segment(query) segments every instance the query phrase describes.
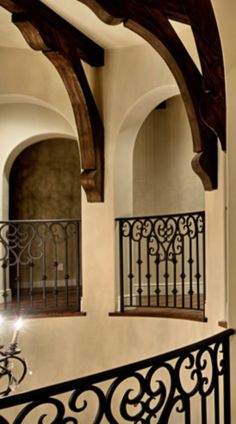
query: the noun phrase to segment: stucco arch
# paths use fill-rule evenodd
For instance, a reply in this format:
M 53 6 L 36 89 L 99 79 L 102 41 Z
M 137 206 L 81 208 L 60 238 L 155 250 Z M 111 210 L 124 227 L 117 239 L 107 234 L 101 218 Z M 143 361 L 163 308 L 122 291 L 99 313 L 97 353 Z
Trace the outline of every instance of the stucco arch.
M 11 167 L 15 159 L 19 154 L 23 150 L 30 145 L 46 139 L 59 138 L 76 139 L 74 131 L 68 121 L 57 111 L 53 110 L 51 106 L 47 107 L 47 105 L 37 104 L 37 100 L 34 101 L 17 103 L 11 102 L 0 103 L 0 133 L 2 142 L 0 164 L 0 185 L 2 188 L 2 219 L 7 219 L 8 215 L 8 178 Z
M 136 139 L 138 132 L 144 121 L 151 111 L 162 102 L 180 93 L 176 84 L 169 84 L 152 89 L 139 98 L 128 110 L 121 124 L 116 142 L 114 166 L 115 201 L 115 217 L 132 215 L 133 211 L 133 196 L 132 192 L 133 182 L 133 152 Z

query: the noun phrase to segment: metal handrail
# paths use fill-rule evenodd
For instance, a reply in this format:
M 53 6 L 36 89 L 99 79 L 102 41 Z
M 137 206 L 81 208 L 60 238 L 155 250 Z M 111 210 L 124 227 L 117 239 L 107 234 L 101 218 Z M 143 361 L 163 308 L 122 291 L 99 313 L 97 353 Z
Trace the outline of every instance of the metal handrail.
M 218 334 L 184 347 L 147 359 L 99 373 L 61 383 L 5 398 L 0 399 L 0 410 L 18 405 L 24 405 L 22 410 L 18 412 L 15 420 L 11 424 L 23 422 L 23 419 L 40 405 L 45 405 L 45 416 L 47 404 L 53 404 L 57 415 L 54 422 L 58 423 L 70 421 L 70 416 L 64 416 L 70 412 L 64 407 L 69 407 L 71 412 L 83 413 L 87 407 L 87 403 L 79 402 L 80 398 L 84 400 L 84 395 L 89 391 L 97 397 L 98 404 L 97 413 L 97 420 L 90 422 L 99 423 L 105 416 L 109 423 L 119 423 L 118 419 L 126 420 L 134 423 L 146 416 L 147 421 L 152 417 L 157 417 L 157 424 L 167 424 L 171 414 L 185 414 L 186 422 L 190 422 L 192 414 L 191 406 L 192 400 L 200 396 L 200 409 L 201 423 L 207 423 L 206 410 L 206 402 L 212 396 L 219 400 L 220 395 L 222 398 L 224 424 L 230 424 L 230 376 L 229 337 L 234 334 L 234 329 L 228 329 Z M 115 417 L 112 408 L 113 398 L 123 383 L 128 383 L 124 387 L 124 392 L 120 404 L 119 414 L 120 418 Z M 182 372 L 185 372 L 189 370 L 189 380 L 195 383 L 191 391 L 184 388 L 186 381 L 182 382 Z M 170 388 L 162 378 L 157 380 L 157 371 L 167 371 L 170 381 Z M 128 395 L 134 388 L 129 386 L 129 381 L 131 377 L 136 380 L 139 390 L 133 393 L 133 397 Z M 62 401 L 53 397 L 71 392 L 69 397 L 68 405 L 63 405 Z M 128 413 L 128 406 L 134 406 L 138 412 L 133 418 Z M 215 401 L 215 420 L 219 419 L 221 413 Z M 0 415 L 0 423 L 9 424 L 6 418 Z M 213 372 L 206 376 L 207 367 L 210 367 Z M 111 380 L 110 384 L 100 387 L 99 383 L 109 382 Z M 224 384 L 219 393 L 221 379 Z M 151 401 L 156 400 L 151 408 Z M 156 388 L 152 387 L 155 382 Z M 178 401 L 181 407 L 177 405 Z

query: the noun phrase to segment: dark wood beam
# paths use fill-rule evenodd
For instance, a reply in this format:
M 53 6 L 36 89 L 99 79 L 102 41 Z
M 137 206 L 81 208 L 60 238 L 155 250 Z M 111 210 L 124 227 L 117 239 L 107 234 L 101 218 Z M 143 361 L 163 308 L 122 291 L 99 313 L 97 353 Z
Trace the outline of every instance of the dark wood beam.
M 127 1 L 117 0 L 112 1 L 106 0 L 78 0 L 90 7 L 104 22 L 115 24 L 123 21 L 124 25 L 138 34 L 149 42 L 165 60 L 175 77 L 180 89 L 186 108 L 192 132 L 194 149 L 197 153 L 192 162 L 192 166 L 202 180 L 205 189 L 210 190 L 217 187 L 217 151 L 216 134 L 220 137 L 223 149 L 225 149 L 225 94 L 223 60 L 218 30 L 210 0 L 201 0 L 197 2 L 193 0 L 131 0 Z M 170 24 L 169 19 L 176 20 L 191 25 L 194 35 L 202 69 L 202 75 L 198 70 L 182 43 Z
M 125 20 L 128 14 L 129 8 L 129 2 L 124 2 L 121 0 L 113 0 L 112 2 L 109 0 L 77 0 L 86 5 L 93 10 L 96 15 L 103 21 L 108 24 L 115 25 L 120 23 Z M 187 14 L 183 3 L 179 0 L 137 0 L 136 2 L 139 6 L 152 8 L 153 9 L 157 8 L 163 11 L 164 14 L 170 19 L 181 22 L 181 23 L 190 24 L 189 18 Z
M 104 66 L 104 50 L 92 40 L 74 27 L 39 0 L 0 0 L 0 5 L 12 13 L 25 12 L 30 16 L 29 20 L 35 24 L 39 25 L 42 30 L 45 29 L 45 37 L 48 31 L 55 34 L 60 35 L 60 39 L 64 39 L 64 44 L 69 44 L 76 48 L 80 59 L 92 66 Z
M 182 1 L 170 0 L 162 0 L 162 9 L 164 13 L 168 18 L 182 23 L 189 24 L 190 24 L 189 16 L 186 14 L 186 10 Z M 155 2 L 155 0 L 152 1 Z
M 103 202 L 104 190 L 104 135 L 103 124 L 100 117 L 84 71 L 81 62 L 81 48 L 80 48 L 74 32 L 70 32 L 67 27 L 66 32 L 57 24 L 61 22 L 60 17 L 54 19 L 55 25 L 48 17 L 52 17 L 51 12 L 44 14 L 45 8 L 42 8 L 43 12 L 36 14 L 37 7 L 42 3 L 37 0 L 33 0 L 32 3 L 27 0 L 27 5 L 33 5 L 32 12 L 24 10 L 23 6 L 27 6 L 25 0 L 0 0 L 0 4 L 13 13 L 12 20 L 18 28 L 31 48 L 41 51 L 52 63 L 60 75 L 68 92 L 73 110 L 78 132 L 80 148 L 81 163 L 83 170 L 81 177 L 81 183 L 86 193 L 87 198 L 89 202 Z M 93 54 L 91 49 L 89 55 Z
M 210 1 L 206 0 L 198 0 L 198 3 L 194 0 L 183 0 L 186 12 L 188 14 L 199 55 L 201 64 L 204 93 L 200 105 L 201 116 L 204 121 L 219 137 L 223 150 L 226 150 L 226 107 L 223 57 L 220 39 L 217 29 L 217 25 L 213 9 Z
M 125 22 L 125 26 L 137 33 L 148 41 L 164 59 L 172 72 L 178 84 L 187 112 L 192 133 L 193 145 L 193 150 L 197 153 L 192 162 L 193 169 L 198 174 L 202 181 L 205 190 L 211 190 L 217 188 L 217 163 L 215 160 L 217 153 L 213 154 L 212 150 L 217 150 L 216 136 L 205 124 L 202 120 L 199 110 L 199 105 L 204 94 L 202 83 L 202 77 L 196 66 L 175 32 L 165 15 L 158 10 L 153 10 L 151 16 L 140 13 L 136 16 L 130 11 L 130 18 Z M 211 156 L 207 155 L 211 149 Z

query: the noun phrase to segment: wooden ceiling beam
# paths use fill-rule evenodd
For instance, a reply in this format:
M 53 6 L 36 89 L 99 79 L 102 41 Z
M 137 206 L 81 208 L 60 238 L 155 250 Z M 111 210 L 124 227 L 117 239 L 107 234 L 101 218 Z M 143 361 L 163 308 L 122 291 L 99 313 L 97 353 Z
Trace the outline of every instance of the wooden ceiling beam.
M 211 190 L 217 187 L 217 134 L 220 138 L 222 146 L 225 150 L 225 114 L 225 94 L 223 60 L 218 30 L 210 0 L 201 0 L 197 2 L 193 0 L 114 0 L 111 4 L 110 0 L 77 0 L 89 6 L 105 23 L 115 24 L 123 22 L 125 26 L 134 31 L 149 42 L 165 60 L 175 77 L 180 89 L 184 101 L 192 131 L 194 150 L 197 153 L 192 162 L 192 166 L 201 179 L 206 190 Z M 169 23 L 169 18 L 174 20 L 191 25 L 202 67 L 202 75 L 198 70 L 175 31 Z
M 65 20 L 39 0 L 0 0 L 0 5 L 12 13 L 26 12 L 30 18 L 31 21 L 40 26 L 41 29 L 45 28 L 46 35 L 48 31 L 55 34 L 65 41 L 65 44 L 69 44 L 76 48 L 79 55 L 80 59 L 86 62 L 91 66 L 104 66 L 104 49 L 97 44 Z
M 201 100 L 200 107 L 201 116 L 204 121 L 218 136 L 223 150 L 226 151 L 226 110 L 225 87 L 225 81 L 223 59 L 220 38 L 217 29 L 217 24 L 212 6 L 210 1 L 200 0 L 196 3 L 196 0 L 183 0 L 187 14 L 188 14 L 196 44 L 199 54 L 199 58 L 201 63 L 204 94 Z
M 64 28 L 64 21 L 53 12 L 42 6 L 40 1 L 36 0 L 31 1 L 27 0 L 0 0 L 0 6 L 2 6 L 12 13 L 12 20 L 21 32 L 29 46 L 35 50 L 41 51 L 52 63 L 60 75 L 67 90 L 73 110 L 78 132 L 82 172 L 81 177 L 81 183 L 84 189 L 89 202 L 102 202 L 104 197 L 104 133 L 102 121 L 100 117 L 80 59 L 85 59 L 84 54 L 89 55 L 89 60 L 90 64 L 103 64 L 103 49 L 99 48 L 86 37 L 82 39 L 79 32 L 75 29 L 71 30 L 71 26 L 66 23 Z M 95 59 L 92 57 L 95 53 Z

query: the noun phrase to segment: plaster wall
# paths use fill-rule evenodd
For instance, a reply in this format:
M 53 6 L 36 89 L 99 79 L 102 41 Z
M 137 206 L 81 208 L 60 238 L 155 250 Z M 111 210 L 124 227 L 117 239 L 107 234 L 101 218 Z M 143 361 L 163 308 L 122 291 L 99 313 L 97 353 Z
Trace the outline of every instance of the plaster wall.
M 191 134 L 189 125 L 181 97 L 177 96 L 167 100 L 165 108 L 161 109 L 155 109 L 147 118 L 139 131 L 135 145 L 133 157 L 133 187 L 134 215 L 139 216 L 145 216 L 187 212 L 204 210 L 204 191 L 200 180 L 191 167 L 191 162 L 193 155 Z
M 58 73 L 48 59 L 42 53 L 26 49 L 5 48 L 1 46 L 0 51 L 1 72 L 0 85 L 0 103 L 15 101 L 16 96 L 27 96 L 25 101 L 29 103 L 29 97 L 31 97 L 31 103 L 35 102 L 36 99 L 45 102 L 53 108 L 60 112 L 71 124 L 75 131 L 75 124 L 72 110 L 67 92 Z
M 150 46 L 145 45 L 106 52 L 106 66 L 99 73 L 98 87 L 102 89 L 102 99 L 105 128 L 105 201 L 101 204 L 88 204 L 83 192 L 82 198 L 83 246 L 83 308 L 87 313 L 87 317 L 70 317 L 35 319 L 27 320 L 20 341 L 22 349 L 33 370 L 33 375 L 21 386 L 20 390 L 43 386 L 99 371 L 161 353 L 201 339 L 219 331 L 218 321 L 224 319 L 224 294 L 215 296 L 207 305 L 208 322 L 204 323 L 158 318 L 129 318 L 109 317 L 108 313 L 116 309 L 117 297 L 115 282 L 115 191 L 114 176 L 116 155 L 119 149 L 119 134 L 124 122 L 127 130 L 135 123 L 125 119 L 135 103 L 146 93 L 160 86 L 174 84 L 173 79 L 163 62 Z M 218 191 L 206 195 L 206 204 L 207 216 L 210 224 L 207 230 L 207 282 L 208 292 L 221 294 L 223 271 L 223 244 L 215 246 L 215 230 L 217 226 L 220 243 L 224 238 L 224 189 L 222 181 Z M 0 116 L 1 140 L 8 140 L 1 146 L 6 157 L 15 145 L 23 138 L 18 136 L 23 127 L 23 122 L 19 119 L 21 112 L 15 108 L 13 127 L 6 126 L 4 116 L 6 105 Z M 150 108 L 139 109 L 140 125 L 154 106 L 153 103 Z M 51 131 L 57 131 L 48 114 L 41 114 L 43 123 L 53 127 Z M 2 337 L 6 342 L 12 323 L 8 322 L 2 331 Z M 38 89 L 44 92 L 49 89 L 41 79 Z M 219 162 L 220 173 L 223 177 L 223 158 Z M 122 176 L 123 170 L 121 166 L 120 171 L 120 183 L 124 182 Z M 66 125 L 66 131 L 72 135 L 74 131 Z M 37 127 L 34 125 L 35 134 L 39 133 Z M 3 174 L 3 165 L 0 170 Z M 24 110 L 24 116 L 28 116 Z

